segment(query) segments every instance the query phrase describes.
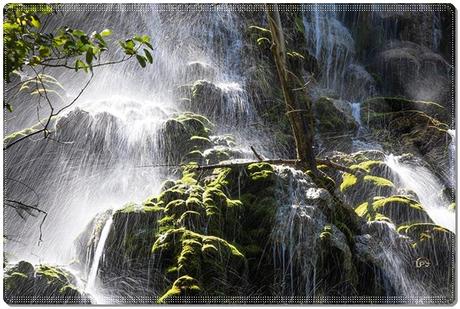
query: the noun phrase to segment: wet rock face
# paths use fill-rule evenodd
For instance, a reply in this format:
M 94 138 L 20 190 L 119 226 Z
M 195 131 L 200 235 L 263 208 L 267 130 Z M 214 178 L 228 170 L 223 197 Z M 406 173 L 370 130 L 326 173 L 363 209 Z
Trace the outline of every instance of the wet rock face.
M 355 255 L 353 248 L 353 235 L 360 234 L 360 224 L 357 215 L 349 208 L 334 200 L 327 190 L 317 187 L 310 177 L 303 173 L 287 167 L 275 167 L 262 162 L 234 168 L 223 168 L 198 174 L 191 166 L 183 171 L 183 177 L 177 181 L 165 183 L 163 192 L 139 205 L 128 205 L 114 214 L 112 229 L 105 245 L 105 257 L 100 266 L 99 274 L 106 288 L 114 290 L 119 295 L 131 298 L 146 295 L 156 295 L 159 302 L 180 301 L 180 296 L 205 295 L 269 295 L 274 296 L 307 295 L 313 292 L 323 295 L 334 295 L 353 294 L 358 287 L 361 292 L 369 291 L 369 286 L 360 287 L 357 272 L 367 267 Z M 134 284 L 119 278 L 130 278 Z M 320 275 L 328 280 L 317 281 Z M 376 282 L 380 280 L 374 273 Z
M 76 252 L 77 262 L 83 273 L 89 273 L 91 265 L 90 264 L 93 259 L 96 249 L 97 245 L 99 241 L 102 230 L 105 223 L 112 214 L 111 210 L 107 211 L 99 214 L 91 220 L 86 227 L 84 231 L 77 238 L 74 242 Z
M 385 78 L 379 81 L 379 85 L 382 95 L 401 96 L 416 100 L 433 101 L 438 102 L 444 106 L 447 110 L 452 110 L 451 89 L 451 66 L 442 56 L 434 52 L 430 49 L 412 42 L 402 41 L 395 41 L 388 44 L 375 58 L 375 62 L 373 65 L 374 71 Z
M 165 159 L 168 164 L 180 164 L 194 162 L 200 164 L 215 164 L 225 160 L 242 158 L 244 155 L 243 151 L 237 147 L 233 136 L 229 134 L 217 135 L 213 135 L 215 126 L 210 120 L 203 115 L 185 112 L 172 117 L 165 122 L 162 127 L 162 139 L 159 140 L 159 147 L 162 152 Z
M 438 170 L 447 170 L 449 165 L 449 146 L 452 140 L 452 136 L 448 133 L 450 117 L 448 109 L 434 102 L 416 101 L 401 98 L 385 97 L 369 98 L 363 103 L 361 112 L 362 120 L 371 130 L 375 136 L 380 136 L 383 145 L 391 151 L 398 153 L 415 153 L 422 156 L 426 161 Z
M 332 149 L 336 151 L 350 151 L 352 146 L 352 138 L 357 132 L 359 125 L 353 118 L 350 106 L 348 102 L 327 97 L 321 97 L 315 101 L 313 107 L 316 120 L 316 127 L 318 132 L 321 136 L 323 146 L 328 150 Z
M 192 61 L 187 64 L 185 71 L 185 76 L 186 82 L 192 82 L 198 80 L 207 80 L 213 82 L 216 77 L 217 73 L 216 68 L 209 64 L 203 62 L 197 61 Z
M 30 303 L 33 299 L 34 303 L 69 304 L 90 304 L 90 296 L 82 292 L 76 287 L 76 278 L 66 270 L 56 266 L 41 265 L 35 266 L 25 261 L 21 261 L 14 265 L 8 265 L 5 271 L 4 280 L 4 300 L 10 304 L 23 304 Z
M 444 297 L 449 297 L 449 287 L 453 273 L 451 267 L 446 265 L 452 265 L 452 253 L 454 241 L 454 234 L 446 229 L 433 223 L 433 220 L 415 192 L 400 187 L 396 188 L 397 176 L 383 160 L 383 154 L 376 152 L 359 152 L 351 155 L 343 154 L 337 154 L 331 159 L 350 168 L 350 173 L 333 172 L 325 167 L 320 168 L 339 183 L 343 198 L 354 206 L 356 214 L 368 222 L 360 227 L 360 232 L 354 235 L 354 251 L 357 259 L 363 263 L 373 262 L 384 273 L 372 272 L 371 276 L 378 276 L 390 287 L 384 295 L 436 295 Z M 366 181 L 366 177 L 372 177 L 374 183 L 371 187 Z M 416 260 L 427 262 L 431 266 L 416 266 L 421 263 Z M 413 156 L 402 156 L 408 160 L 414 160 Z M 442 273 L 443 278 L 448 278 L 442 282 L 438 277 Z M 389 190 L 382 189 L 387 185 Z M 367 272 L 364 267 L 363 272 Z

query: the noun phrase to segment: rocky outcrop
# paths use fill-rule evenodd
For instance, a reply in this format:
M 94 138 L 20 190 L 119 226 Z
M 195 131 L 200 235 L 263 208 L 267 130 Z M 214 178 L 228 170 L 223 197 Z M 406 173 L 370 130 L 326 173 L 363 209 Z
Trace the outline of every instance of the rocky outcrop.
M 313 292 L 323 296 L 345 295 L 381 295 L 402 293 L 398 288 L 402 279 L 393 273 L 385 273 L 389 266 L 388 257 L 380 256 L 379 241 L 382 232 L 380 228 L 371 228 L 366 221 L 396 224 L 401 227 L 416 222 L 429 222 L 419 204 L 403 196 L 376 199 L 370 207 L 359 206 L 356 211 L 331 196 L 328 190 L 318 187 L 309 176 L 291 168 L 260 163 L 198 172 L 193 165 L 186 166 L 179 180 L 165 183 L 163 192 L 139 205 L 128 205 L 114 213 L 113 226 L 104 249 L 105 257 L 100 267 L 100 276 L 105 286 L 113 288 L 126 297 L 154 295 L 151 301 L 179 303 L 185 301 L 184 295 L 193 297 L 228 295 L 247 297 L 249 302 L 259 296 L 307 295 Z M 365 161 L 352 169 L 376 173 L 386 170 L 379 161 Z M 411 238 L 404 237 L 390 227 L 388 232 L 401 240 L 390 246 L 409 248 Z M 366 285 L 361 279 L 360 273 L 366 273 L 370 283 Z M 134 284 L 113 278 L 130 278 Z M 412 266 L 401 262 L 404 270 Z M 316 281 L 319 273 L 324 280 Z
M 5 271 L 4 280 L 4 300 L 9 304 L 20 304 L 39 303 L 46 304 L 86 304 L 90 303 L 90 297 L 78 289 L 76 279 L 71 273 L 62 268 L 57 266 L 41 265 L 35 266 L 25 261 L 21 261 L 16 264 L 7 266 Z

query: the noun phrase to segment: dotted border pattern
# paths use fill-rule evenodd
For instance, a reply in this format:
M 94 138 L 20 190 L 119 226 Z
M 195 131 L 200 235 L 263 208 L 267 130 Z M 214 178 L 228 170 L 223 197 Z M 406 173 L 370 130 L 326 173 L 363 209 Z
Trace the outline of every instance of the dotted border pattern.
M 438 297 L 368 296 L 346 296 L 310 297 L 294 296 L 290 297 L 262 296 L 253 297 L 225 296 L 205 296 L 195 297 L 189 296 L 172 298 L 170 302 L 180 304 L 191 303 L 201 304 L 246 303 L 258 304 L 271 303 L 301 304 L 305 303 L 322 304 L 367 304 L 371 303 L 388 304 L 408 303 L 415 304 L 419 303 L 428 304 L 455 304 L 455 280 L 456 276 L 455 259 L 456 250 L 455 245 L 455 235 L 452 233 L 451 240 L 452 245 L 451 252 L 451 297 Z M 287 12 L 312 11 L 351 12 L 355 11 L 378 12 L 430 12 L 449 11 L 451 15 L 452 32 L 451 65 L 451 128 L 455 129 L 456 120 L 455 115 L 455 92 L 456 82 L 455 77 L 456 71 L 455 54 L 456 42 L 455 38 L 456 28 L 456 11 L 454 5 L 446 3 L 436 4 L 431 3 L 415 4 L 346 4 L 342 3 L 338 4 L 320 4 L 306 3 L 304 4 L 277 4 L 279 10 Z M 265 4 L 238 4 L 234 3 L 216 4 L 166 4 L 145 4 L 138 3 L 124 4 L 92 3 L 68 4 L 55 4 L 59 9 L 76 12 L 99 11 L 133 11 L 137 12 L 160 11 L 201 11 L 205 12 L 216 11 L 241 11 L 245 12 L 266 10 Z M 18 304 L 29 303 L 32 299 L 34 304 L 57 304 L 61 303 L 78 304 L 88 299 L 76 298 L 46 297 L 13 297 L 4 301 L 11 304 Z M 156 302 L 158 298 L 148 297 L 138 297 L 134 303 L 147 303 Z M 45 8 L 45 4 L 25 4 L 39 12 Z M 123 298 L 108 297 L 107 301 L 127 301 Z M 457 172 L 456 157 L 452 156 L 452 164 Z M 7 130 L 7 125 L 5 121 L 3 133 L 5 137 Z M 6 159 L 4 155 L 4 170 L 5 174 Z M 452 175 L 452 180 L 456 180 L 456 173 Z M 6 187 L 6 179 L 4 179 L 4 191 Z M 7 82 L 3 80 L 4 90 Z M 7 113 L 4 109 L 4 121 Z M 457 202 L 453 197 L 451 203 Z M 4 56 L 4 71 L 6 61 Z M 6 100 L 6 95 L 4 91 L 4 100 Z
M 450 297 L 415 297 L 393 296 L 349 296 L 345 297 L 339 296 L 320 296 L 316 297 L 300 296 L 178 296 L 168 298 L 168 303 L 173 304 L 371 304 L 375 303 L 388 304 L 446 304 Z M 90 298 L 80 297 L 46 297 L 42 296 L 30 297 L 23 297 L 17 296 L 5 300 L 10 304 L 25 304 L 32 301 L 36 304 L 44 303 L 59 304 L 81 304 L 87 302 Z M 159 297 L 134 297 L 130 298 L 113 296 L 102 298 L 102 304 L 107 303 L 124 304 L 150 304 L 157 303 Z

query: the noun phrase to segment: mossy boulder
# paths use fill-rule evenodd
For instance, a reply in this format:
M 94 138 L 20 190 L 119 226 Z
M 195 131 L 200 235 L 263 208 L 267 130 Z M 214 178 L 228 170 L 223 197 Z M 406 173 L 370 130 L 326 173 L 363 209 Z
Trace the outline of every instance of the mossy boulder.
M 431 284 L 427 285 L 427 289 L 431 295 L 444 295 L 452 292 L 452 283 L 455 277 L 455 252 L 456 238 L 454 233 L 442 227 L 432 223 L 415 223 L 401 226 L 398 228 L 398 232 L 410 238 L 410 244 L 414 252 L 414 259 L 413 264 L 416 271 L 415 275 L 423 282 L 430 282 Z
M 318 128 L 321 133 L 335 133 L 339 132 L 342 134 L 346 132 L 355 132 L 358 127 L 355 121 L 349 113 L 348 113 L 339 107 L 341 106 L 337 104 L 334 99 L 327 97 L 322 97 L 317 100 L 314 105 L 314 109 L 315 115 L 318 120 Z
M 69 272 L 58 266 L 42 265 L 35 266 L 25 261 L 21 261 L 14 265 L 8 265 L 5 270 L 4 277 L 4 300 L 10 304 L 25 304 L 30 303 L 53 304 L 89 304 L 90 300 L 89 296 L 81 291 L 76 287 L 77 281 L 75 277 Z
M 131 293 L 134 294 L 149 288 L 148 279 L 151 274 L 148 268 L 151 244 L 154 242 L 159 228 L 157 221 L 163 213 L 164 209 L 154 204 L 149 200 L 143 204 L 139 205 L 131 203 L 114 212 L 112 218 L 113 222 L 106 240 L 104 247 L 104 259 L 101 260 L 99 267 L 99 276 L 101 280 L 106 287 L 123 291 L 128 295 Z M 144 286 L 127 286 L 122 282 L 111 279 L 118 277 L 135 277 L 147 284 Z
M 170 229 L 159 237 L 152 247 L 153 260 L 157 256 L 160 263 L 159 267 L 166 270 L 165 274 L 168 280 L 174 280 L 173 287 L 166 291 L 164 295 L 160 298 L 160 301 L 166 301 L 171 295 L 182 296 L 187 292 L 203 295 L 241 295 L 246 281 L 247 266 L 247 262 L 244 256 L 237 248 L 221 238 L 199 234 L 188 230 L 184 228 L 179 229 Z M 193 282 L 193 288 L 188 284 L 186 284 L 184 289 L 178 288 L 181 284 Z
M 189 276 L 183 276 L 174 281 L 173 286 L 165 293 L 159 298 L 158 303 L 185 303 L 186 297 L 191 296 L 197 296 L 201 294 L 201 289 L 197 280 Z
M 394 192 L 395 188 L 393 182 L 388 179 L 382 177 L 357 173 L 353 174 L 349 173 L 344 173 L 342 176 L 342 181 L 340 185 L 340 190 L 345 196 L 347 200 L 351 202 L 352 205 L 357 205 L 372 198 L 376 196 L 389 196 Z
M 375 197 L 372 202 L 366 202 L 358 206 L 355 210 L 358 215 L 365 218 L 369 221 L 386 221 L 394 224 L 398 226 L 410 223 L 432 223 L 432 220 L 422 206 L 416 201 L 405 196 L 392 196 L 387 198 L 379 197 Z
M 213 83 L 209 81 L 205 80 L 198 80 L 193 83 L 191 90 L 191 99 L 189 109 L 194 112 L 205 115 L 210 118 L 217 120 L 219 116 L 224 116 L 223 112 L 225 111 L 226 99 L 225 95 L 221 88 L 220 88 Z
M 202 162 L 202 157 L 201 152 L 213 145 L 209 139 L 209 134 L 213 128 L 213 124 L 205 117 L 197 114 L 186 112 L 171 118 L 164 123 L 162 130 L 163 139 L 160 140 L 160 147 L 163 151 L 163 155 L 167 158 L 169 163 Z

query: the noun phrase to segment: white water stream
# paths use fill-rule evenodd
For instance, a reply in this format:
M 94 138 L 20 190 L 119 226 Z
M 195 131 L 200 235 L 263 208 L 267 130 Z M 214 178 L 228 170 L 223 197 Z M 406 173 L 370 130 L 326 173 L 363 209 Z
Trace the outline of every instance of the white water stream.
M 103 257 L 104 247 L 108 236 L 112 226 L 113 220 L 111 215 L 110 218 L 106 222 L 102 230 L 96 249 L 91 266 L 88 276 L 88 278 L 86 286 L 85 291 L 95 295 L 94 291 L 96 286 L 97 276 L 100 262 Z
M 400 161 L 400 157 L 392 155 L 387 155 L 385 161 L 385 163 L 390 167 L 392 171 L 398 175 L 401 187 L 404 187 L 415 192 L 419 198 L 420 202 L 435 223 L 455 232 L 455 216 L 452 212 L 448 210 L 449 202 L 445 199 L 443 199 L 442 194 L 444 187 L 433 173 L 423 166 L 404 163 Z

